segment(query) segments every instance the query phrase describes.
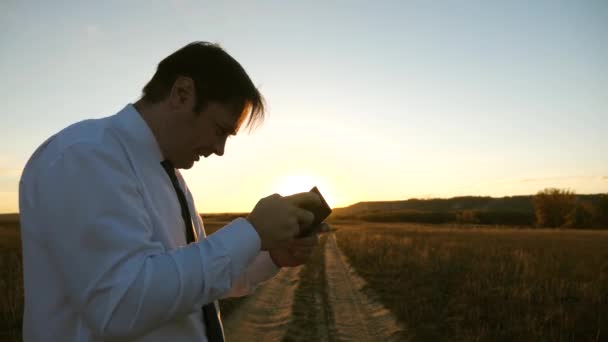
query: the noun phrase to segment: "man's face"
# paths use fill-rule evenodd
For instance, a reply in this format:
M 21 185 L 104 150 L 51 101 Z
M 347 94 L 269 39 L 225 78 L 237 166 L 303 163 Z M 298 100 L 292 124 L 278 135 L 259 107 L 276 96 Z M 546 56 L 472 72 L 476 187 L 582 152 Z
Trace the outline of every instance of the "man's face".
M 199 160 L 201 156 L 207 157 L 215 152 L 219 157 L 223 155 L 227 137 L 236 134 L 238 120 L 241 114 L 240 109 L 230 105 L 216 102 L 210 102 L 199 112 L 194 112 L 195 98 L 194 84 L 191 78 L 185 77 L 178 77 L 166 102 L 167 113 L 163 126 L 164 136 L 162 149 L 165 158 L 169 159 L 176 168 L 187 169 L 191 168 L 195 162 Z
M 193 110 L 176 113 L 170 133 L 171 135 L 169 141 L 170 147 L 168 152 L 169 158 L 173 163 L 176 168 L 188 169 L 192 167 L 195 162 L 199 160 L 201 156 L 206 158 L 214 153 L 221 157 L 224 153 L 225 145 L 229 136 L 236 134 L 236 127 L 238 116 L 233 107 L 215 102 L 209 102 L 200 113 L 195 113 Z

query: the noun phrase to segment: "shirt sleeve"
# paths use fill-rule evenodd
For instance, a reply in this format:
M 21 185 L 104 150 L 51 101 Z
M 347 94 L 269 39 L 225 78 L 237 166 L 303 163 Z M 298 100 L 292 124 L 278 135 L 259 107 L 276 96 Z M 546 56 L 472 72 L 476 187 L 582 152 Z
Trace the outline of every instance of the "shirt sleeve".
M 220 298 L 237 297 L 248 295 L 254 292 L 261 284 L 275 276 L 279 272 L 280 268 L 275 264 L 267 251 L 261 251 L 253 261 L 236 281 L 230 290 L 224 294 Z
M 261 243 L 256 231 L 244 220 L 235 220 L 221 231 L 206 239 L 175 250 L 167 251 L 161 243 L 152 239 L 151 222 L 143 200 L 142 189 L 125 156 L 117 155 L 116 151 L 93 144 L 79 143 L 67 148 L 64 153 L 39 174 L 35 185 L 36 211 L 45 226 L 44 233 L 49 256 L 63 280 L 70 303 L 98 337 L 134 337 L 145 333 L 172 319 L 199 311 L 201 306 L 215 300 L 232 288 L 246 268 L 259 255 Z
M 249 265 L 228 291 L 221 296 L 221 298 L 238 297 L 248 295 L 252 293 L 264 282 L 276 275 L 280 269 L 274 262 L 267 251 L 261 251 Z M 185 190 L 186 196 L 192 212 L 198 213 L 191 191 L 185 182 L 181 173 L 177 173 L 180 184 Z M 236 220 L 249 226 L 251 230 L 256 230 L 247 220 L 240 218 Z M 203 221 L 200 215 L 198 214 L 194 216 L 198 222 L 200 227 L 204 227 Z M 222 228 L 215 233 L 206 237 L 213 236 L 226 228 Z M 199 236 L 206 235 L 204 232 L 199 232 Z

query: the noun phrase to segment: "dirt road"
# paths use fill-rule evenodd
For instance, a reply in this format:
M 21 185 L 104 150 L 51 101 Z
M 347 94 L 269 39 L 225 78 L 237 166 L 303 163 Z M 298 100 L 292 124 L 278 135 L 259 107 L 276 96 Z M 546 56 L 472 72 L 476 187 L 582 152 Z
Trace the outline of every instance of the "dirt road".
M 307 287 L 298 289 L 300 268 L 283 269 L 277 276 L 260 288 L 224 322 L 227 341 L 298 341 L 309 340 L 312 336 L 306 333 L 315 329 L 314 340 L 325 341 L 398 341 L 397 333 L 402 330 L 389 311 L 361 291 L 366 283 L 353 272 L 346 259 L 338 248 L 334 235 L 330 234 L 325 243 L 322 257 L 314 264 L 310 264 L 306 267 L 324 267 L 324 281 L 318 281 L 311 290 Z M 311 316 L 293 315 L 292 308 L 299 302 L 316 314 Z M 311 304 L 310 298 L 314 298 Z
M 291 320 L 291 313 L 294 297 L 294 291 L 298 284 L 300 267 L 294 268 L 284 268 L 272 279 L 257 289 L 255 293 L 240 307 L 229 318 L 223 322 L 227 341 L 281 341 L 286 332 L 287 327 Z
M 333 318 L 335 330 L 335 340 L 342 341 L 399 341 L 397 334 L 402 329 L 388 310 L 376 301 L 371 299 L 362 292 L 365 282 L 353 271 L 345 257 L 338 248 L 335 237 L 332 233 L 328 238 L 325 248 L 325 265 L 329 300 L 332 306 Z

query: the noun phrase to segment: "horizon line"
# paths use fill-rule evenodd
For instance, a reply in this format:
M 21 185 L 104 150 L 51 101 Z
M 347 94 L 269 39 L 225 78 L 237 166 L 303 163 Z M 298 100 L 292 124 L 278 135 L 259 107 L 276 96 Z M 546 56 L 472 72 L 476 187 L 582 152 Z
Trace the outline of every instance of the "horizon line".
M 334 207 L 331 209 L 340 209 L 349 207 L 360 203 L 383 202 L 397 202 L 413 200 L 420 200 L 424 201 L 433 200 L 446 200 L 458 198 L 469 197 L 496 198 L 519 197 L 525 197 L 534 196 L 537 194 L 528 194 L 526 195 L 512 195 L 498 196 L 476 195 L 463 195 L 448 197 L 411 197 L 406 199 L 388 200 L 371 200 L 367 201 L 365 200 L 354 202 L 346 206 Z M 197 214 L 201 215 L 205 214 L 208 215 L 237 214 L 248 213 L 248 211 L 213 211 L 211 212 L 200 212 Z M 575 196 L 587 196 L 608 195 L 607 193 L 601 192 L 596 193 L 574 193 Z M 16 215 L 21 214 L 18 212 L 0 212 L 0 215 Z

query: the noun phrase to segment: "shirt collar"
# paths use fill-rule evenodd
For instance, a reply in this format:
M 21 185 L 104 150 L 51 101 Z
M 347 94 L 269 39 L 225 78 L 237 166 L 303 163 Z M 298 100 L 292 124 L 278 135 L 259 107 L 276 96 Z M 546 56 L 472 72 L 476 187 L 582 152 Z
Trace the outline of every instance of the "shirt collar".
M 115 125 L 123 136 L 127 138 L 130 146 L 132 148 L 139 154 L 144 154 L 160 162 L 164 159 L 159 145 L 149 126 L 142 117 L 133 104 L 129 103 L 120 111 L 115 116 Z

